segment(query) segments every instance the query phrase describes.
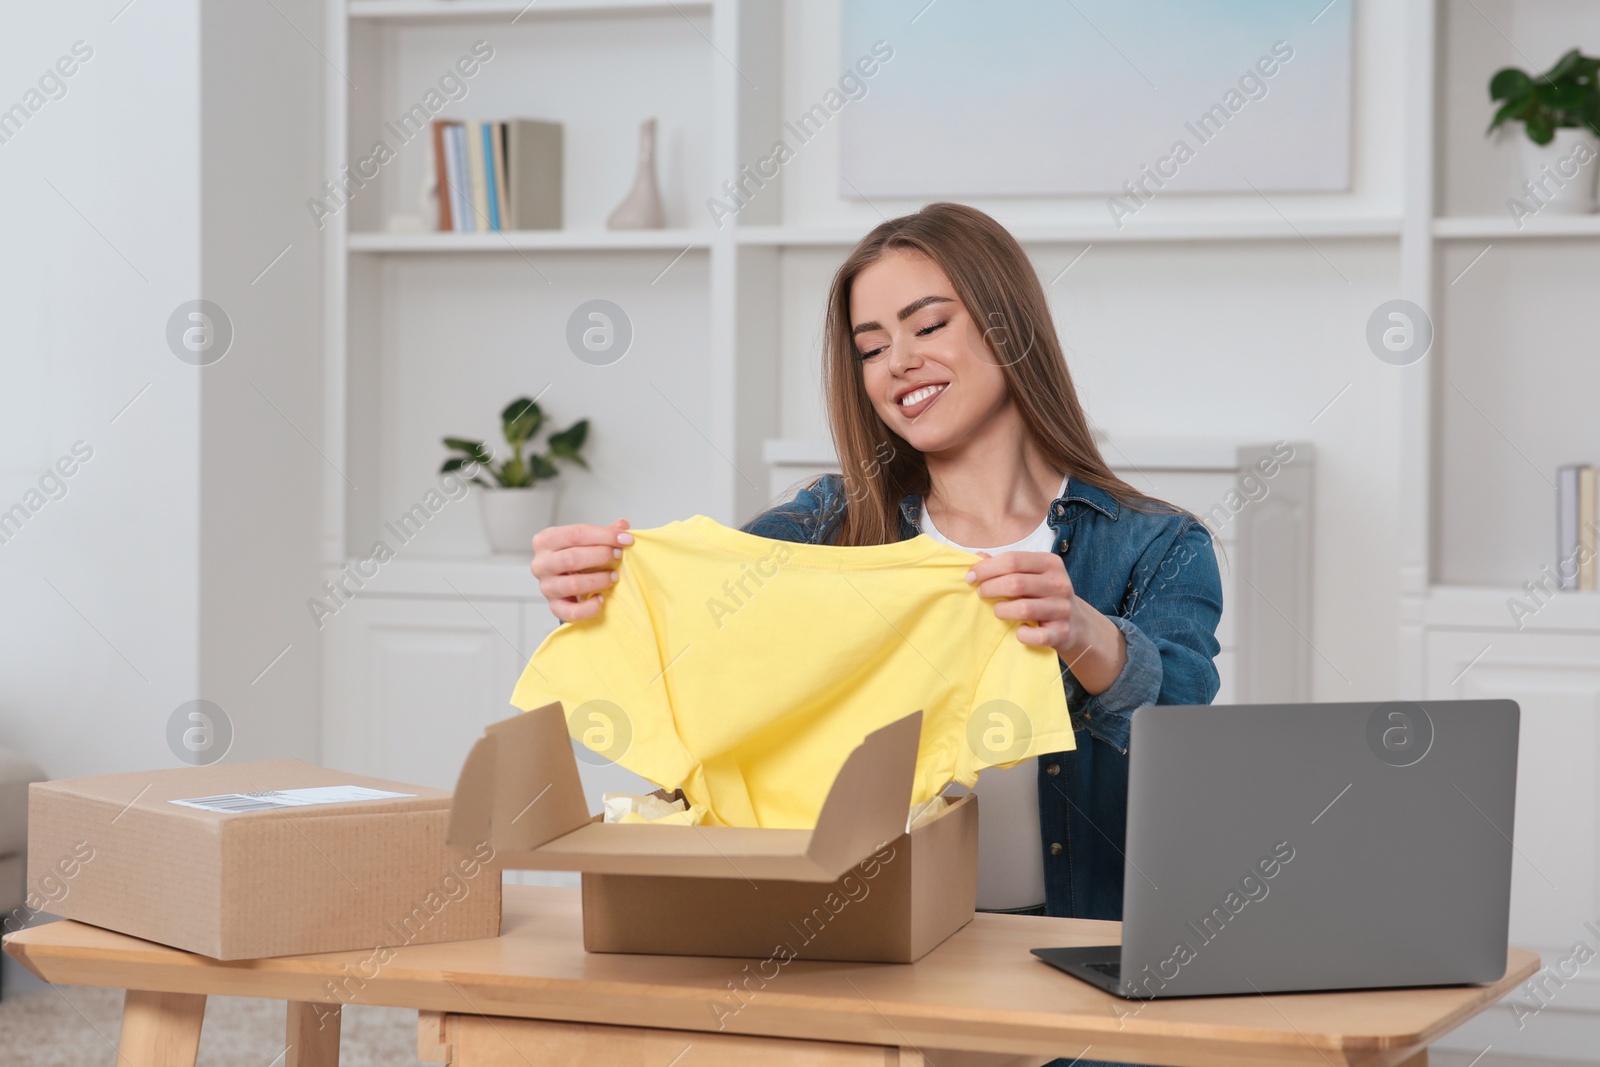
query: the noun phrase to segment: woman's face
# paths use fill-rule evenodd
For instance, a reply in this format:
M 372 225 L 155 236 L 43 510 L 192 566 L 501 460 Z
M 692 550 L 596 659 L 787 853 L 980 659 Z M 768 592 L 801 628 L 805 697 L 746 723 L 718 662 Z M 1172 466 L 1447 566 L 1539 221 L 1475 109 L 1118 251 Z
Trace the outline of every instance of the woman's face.
M 851 325 L 865 388 L 879 416 L 888 427 L 921 453 L 938 453 L 962 444 L 1010 403 L 1004 375 L 985 343 L 983 329 L 959 300 L 941 268 L 918 252 L 901 249 L 888 252 L 858 274 L 850 290 Z

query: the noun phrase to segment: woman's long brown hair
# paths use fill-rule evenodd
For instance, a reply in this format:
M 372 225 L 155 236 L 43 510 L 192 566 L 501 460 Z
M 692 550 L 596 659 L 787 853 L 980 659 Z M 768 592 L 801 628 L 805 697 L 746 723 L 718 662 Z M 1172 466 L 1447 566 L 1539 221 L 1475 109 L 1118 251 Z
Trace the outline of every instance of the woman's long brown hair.
M 878 415 L 863 385 L 859 353 L 851 334 L 850 294 L 855 277 L 889 251 L 905 249 L 924 254 L 944 272 L 965 308 L 980 326 L 1031 437 L 1053 468 L 1106 491 L 1122 502 L 1154 501 L 1114 474 L 1103 459 L 1073 385 L 1042 286 L 1027 255 L 1010 233 L 990 216 L 974 208 L 950 202 L 937 202 L 874 227 L 854 248 L 834 276 L 828 297 L 823 374 L 832 437 L 844 476 L 847 504 L 831 543 L 852 546 L 878 545 L 899 541 L 899 505 L 904 494 L 928 492 L 929 477 L 924 456 L 891 431 Z

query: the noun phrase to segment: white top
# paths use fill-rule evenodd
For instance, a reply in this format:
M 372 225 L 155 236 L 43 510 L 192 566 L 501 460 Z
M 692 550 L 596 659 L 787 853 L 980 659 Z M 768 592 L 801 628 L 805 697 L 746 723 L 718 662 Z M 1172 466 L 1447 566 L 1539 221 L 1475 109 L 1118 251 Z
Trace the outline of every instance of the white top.
M 981 909 L 1010 909 L 1034 907 L 1046 901 L 1036 759 L 1026 759 L 1012 768 L 991 768 L 982 772 L 973 791 L 980 796 L 979 865 L 976 905 Z M 1055 536 L 1047 517 L 1036 529 L 1014 544 L 993 548 L 976 548 L 957 544 L 938 531 L 923 505 L 919 522 L 920 531 L 933 539 L 963 550 L 993 554 L 1011 551 L 1052 552 Z M 958 783 L 947 791 L 954 795 L 966 792 Z M 1058 496 L 1065 493 L 1067 482 L 1064 478 Z

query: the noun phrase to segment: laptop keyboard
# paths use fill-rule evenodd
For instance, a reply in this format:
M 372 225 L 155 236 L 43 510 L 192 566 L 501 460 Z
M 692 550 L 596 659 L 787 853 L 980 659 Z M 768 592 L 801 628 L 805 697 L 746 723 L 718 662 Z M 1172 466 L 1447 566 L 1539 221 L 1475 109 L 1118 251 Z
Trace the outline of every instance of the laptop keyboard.
M 1086 968 L 1120 981 L 1120 960 L 1103 962 L 1087 962 L 1083 964 Z

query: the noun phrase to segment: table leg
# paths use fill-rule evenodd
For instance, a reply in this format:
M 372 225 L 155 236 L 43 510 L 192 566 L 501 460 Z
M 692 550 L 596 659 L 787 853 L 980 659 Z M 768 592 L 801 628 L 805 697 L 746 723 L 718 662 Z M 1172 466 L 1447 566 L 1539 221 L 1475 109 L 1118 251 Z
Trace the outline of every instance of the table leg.
M 449 1017 L 446 1012 L 419 1011 L 419 1033 L 417 1059 L 424 1063 L 449 1064 L 453 1058 Z
M 337 1067 L 339 1059 L 342 1006 L 292 1001 L 287 1003 L 286 1034 L 287 1053 L 283 1067 Z
M 197 1053 L 206 1000 L 204 995 L 130 990 L 126 992 L 118 1049 L 118 1063 L 130 1067 L 194 1067 Z

